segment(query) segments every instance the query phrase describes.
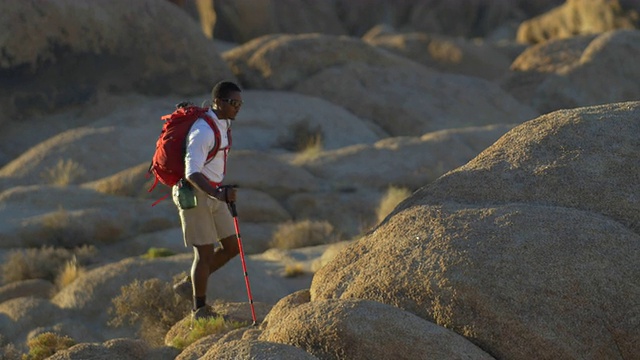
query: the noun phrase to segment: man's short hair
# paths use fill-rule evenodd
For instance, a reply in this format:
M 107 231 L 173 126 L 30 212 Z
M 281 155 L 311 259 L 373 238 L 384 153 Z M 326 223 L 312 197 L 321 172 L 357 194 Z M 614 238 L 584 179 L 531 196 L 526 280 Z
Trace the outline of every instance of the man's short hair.
M 240 87 L 236 84 L 232 82 L 228 81 L 221 81 L 214 86 L 212 90 L 212 100 L 219 98 L 228 98 L 232 92 L 241 92 Z

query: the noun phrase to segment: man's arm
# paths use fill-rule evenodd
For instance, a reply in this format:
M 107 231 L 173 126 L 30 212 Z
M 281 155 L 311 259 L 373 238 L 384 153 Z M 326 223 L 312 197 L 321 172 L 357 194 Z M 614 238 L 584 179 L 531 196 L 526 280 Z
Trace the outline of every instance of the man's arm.
M 236 189 L 234 188 L 224 187 L 218 188 L 212 185 L 204 175 L 199 172 L 191 174 L 186 178 L 191 184 L 200 190 L 204 192 L 210 196 L 215 198 L 221 201 L 229 203 L 236 201 Z

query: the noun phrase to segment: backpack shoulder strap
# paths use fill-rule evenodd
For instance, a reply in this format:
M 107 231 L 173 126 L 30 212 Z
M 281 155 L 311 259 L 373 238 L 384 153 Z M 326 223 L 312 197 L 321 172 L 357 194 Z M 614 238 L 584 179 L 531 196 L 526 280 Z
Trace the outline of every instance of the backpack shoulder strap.
M 207 122 L 212 129 L 214 133 L 215 138 L 215 142 L 214 146 L 209 152 L 206 160 L 207 162 L 214 158 L 217 153 L 220 147 L 221 140 L 221 136 L 220 131 L 218 127 L 214 122 L 213 118 L 206 113 L 202 114 L 202 118 Z

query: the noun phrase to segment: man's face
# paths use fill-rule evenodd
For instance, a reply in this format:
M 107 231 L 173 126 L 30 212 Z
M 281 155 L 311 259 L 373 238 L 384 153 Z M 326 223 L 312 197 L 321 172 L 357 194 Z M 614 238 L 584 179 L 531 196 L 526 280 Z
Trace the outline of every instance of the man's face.
M 234 120 L 241 107 L 243 102 L 240 92 L 231 92 L 229 96 L 225 98 L 216 98 L 215 103 L 217 107 L 218 113 L 218 117 L 222 119 L 227 119 Z

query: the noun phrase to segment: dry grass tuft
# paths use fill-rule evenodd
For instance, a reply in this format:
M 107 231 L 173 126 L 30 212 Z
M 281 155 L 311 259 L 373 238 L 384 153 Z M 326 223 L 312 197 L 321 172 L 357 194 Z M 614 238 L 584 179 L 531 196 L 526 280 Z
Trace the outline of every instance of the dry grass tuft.
M 291 249 L 326 244 L 335 242 L 339 240 L 339 236 L 335 231 L 333 226 L 328 221 L 320 221 L 305 220 L 296 222 L 287 222 L 279 225 L 274 234 L 271 243 L 271 247 L 282 249 Z
M 303 148 L 299 150 L 292 162 L 294 164 L 301 164 L 314 159 L 318 157 L 322 152 L 324 148 L 322 138 L 319 134 L 317 136 L 309 138 L 308 141 Z
M 279 146 L 287 150 L 294 152 L 299 152 L 309 147 L 310 144 L 322 143 L 323 136 L 321 127 L 319 125 L 312 128 L 308 121 L 304 120 L 289 126 L 287 136 L 282 138 L 278 139 Z
M 46 169 L 40 174 L 45 183 L 54 185 L 65 186 L 75 183 L 81 182 L 84 178 L 86 171 L 80 164 L 71 159 L 60 159 L 55 166 Z
M 0 359 L 5 360 L 22 360 L 22 355 L 18 349 L 15 345 L 11 343 L 7 344 L 3 335 L 0 333 Z
M 289 151 L 298 153 L 293 161 L 295 163 L 301 163 L 317 157 L 323 151 L 323 135 L 321 127 L 319 125 L 314 127 L 311 126 L 308 121 L 304 120 L 294 124 L 289 127 L 287 136 L 282 138 L 278 139 L 279 146 Z
M 304 266 L 302 264 L 298 263 L 294 263 L 292 264 L 288 264 L 285 266 L 284 273 L 284 277 L 289 278 L 291 278 L 301 276 L 305 274 Z
M 59 272 L 56 278 L 55 283 L 58 290 L 62 289 L 72 283 L 77 279 L 82 276 L 85 272 L 85 268 L 78 263 L 77 257 L 74 256 L 71 260 L 68 260 L 64 266 Z
M 158 197 L 156 192 L 149 193 L 148 189 L 152 186 L 154 178 L 148 175 L 148 164 L 139 164 L 141 165 L 126 169 L 107 177 L 87 183 L 84 186 L 95 190 L 101 193 L 119 196 L 141 198 L 154 198 Z
M 165 248 L 160 248 L 152 247 L 148 249 L 146 253 L 142 255 L 143 258 L 150 259 L 154 259 L 167 257 L 172 256 L 176 254 L 175 252 L 169 249 Z
M 398 204 L 410 196 L 411 196 L 411 191 L 406 188 L 392 186 L 388 188 L 386 194 L 382 198 L 376 211 L 377 219 L 378 223 L 382 221 L 388 215 L 393 211 Z
M 191 308 L 191 303 L 180 298 L 173 290 L 170 284 L 155 278 L 142 282 L 136 280 L 129 284 L 122 287 L 120 295 L 113 299 L 109 313 L 112 317 L 109 322 L 110 326 L 119 327 L 128 324 L 138 326 L 140 336 L 150 344 L 160 346 L 164 344 L 164 338 L 168 330 L 176 323 L 187 315 Z

